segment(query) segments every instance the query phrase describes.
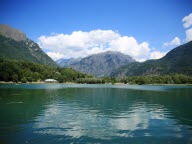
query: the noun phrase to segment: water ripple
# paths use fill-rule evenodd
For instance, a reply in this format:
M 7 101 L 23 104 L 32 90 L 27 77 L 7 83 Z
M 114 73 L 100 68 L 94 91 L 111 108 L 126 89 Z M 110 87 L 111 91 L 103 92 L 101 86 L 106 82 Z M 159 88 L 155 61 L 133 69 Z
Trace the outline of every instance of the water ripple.
M 35 88 L 37 85 L 31 85 L 32 89 L 28 89 L 30 85 L 16 85 L 15 87 L 25 88 L 20 90 L 16 89 L 1 89 L 0 104 L 1 104 L 0 109 L 1 114 L 0 123 L 0 130 L 4 132 L 4 137 L 0 135 L 0 139 L 6 139 L 6 143 L 25 143 L 26 141 L 29 143 L 175 143 L 190 143 L 192 139 L 192 114 L 190 110 L 192 109 L 191 102 L 192 98 L 189 89 L 182 88 L 177 91 L 170 91 L 178 87 L 163 87 L 135 86 L 113 86 L 109 85 L 105 86 L 95 85 L 89 85 L 84 89 L 85 85 L 80 85 L 73 89 L 71 85 L 39 85 L 39 88 Z M 9 138 L 12 133 L 17 141 L 14 141 Z M 18 131 L 17 127 L 21 127 Z M 154 91 L 149 90 L 154 88 Z

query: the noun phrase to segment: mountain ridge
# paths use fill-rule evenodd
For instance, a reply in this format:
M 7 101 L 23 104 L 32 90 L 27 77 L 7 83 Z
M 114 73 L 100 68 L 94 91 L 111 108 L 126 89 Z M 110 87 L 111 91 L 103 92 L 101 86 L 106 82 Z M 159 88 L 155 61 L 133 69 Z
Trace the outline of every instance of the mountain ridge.
M 23 41 L 27 40 L 26 34 L 19 30 L 13 28 L 7 25 L 1 24 L 0 25 L 0 34 L 8 38 L 10 38 L 16 41 L 20 41 L 25 40 Z
M 26 37 L 26 35 L 22 32 L 16 29 L 10 27 L 6 25 L 0 24 L 0 57 L 2 58 L 16 60 L 24 60 L 32 62 L 44 64 L 54 66 L 56 66 L 56 63 L 45 53 L 42 50 L 39 46 L 38 44 Z
M 142 63 L 136 62 L 137 63 L 132 63 L 115 70 L 115 71 L 111 73 L 111 76 L 115 77 L 136 76 L 155 75 L 173 74 L 178 73 L 190 75 L 192 75 L 192 41 L 177 47 L 168 52 L 165 56 L 160 59 L 156 60 L 148 60 Z
M 62 67 L 66 67 L 70 66 L 70 65 L 80 61 L 81 60 L 83 59 L 81 58 L 71 58 L 67 59 L 60 59 L 55 62 L 59 65 L 58 66 Z
M 102 52 L 97 54 L 93 54 L 81 59 L 80 61 L 73 63 L 67 66 L 79 71 L 85 73 L 100 77 L 105 76 L 109 76 L 111 72 L 115 69 L 132 62 L 137 62 L 133 58 L 120 52 L 116 51 L 105 51 L 107 52 Z

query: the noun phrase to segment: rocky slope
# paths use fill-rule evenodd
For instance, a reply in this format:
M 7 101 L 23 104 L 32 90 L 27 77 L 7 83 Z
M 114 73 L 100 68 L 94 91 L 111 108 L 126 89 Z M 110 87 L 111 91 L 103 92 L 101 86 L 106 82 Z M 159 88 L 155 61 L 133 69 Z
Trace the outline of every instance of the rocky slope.
M 86 57 L 79 61 L 69 65 L 68 67 L 70 67 L 74 69 L 82 72 L 85 73 L 100 77 L 103 76 L 109 76 L 111 72 L 120 67 L 128 64 L 134 62 L 136 62 L 133 58 L 127 55 L 123 54 L 119 52 L 113 51 L 108 51 L 102 53 L 96 54 Z
M 56 61 L 56 62 L 59 67 L 69 67 L 69 66 L 78 62 L 82 60 L 82 58 L 72 58 L 68 59 L 60 59 Z
M 44 64 L 54 66 L 56 66 L 56 64 L 48 55 L 44 53 L 38 45 L 38 44 L 27 38 L 25 34 L 22 32 L 13 28 L 9 27 L 10 26 L 0 24 L 0 58 L 4 58 L 8 59 L 19 60 L 29 61 Z

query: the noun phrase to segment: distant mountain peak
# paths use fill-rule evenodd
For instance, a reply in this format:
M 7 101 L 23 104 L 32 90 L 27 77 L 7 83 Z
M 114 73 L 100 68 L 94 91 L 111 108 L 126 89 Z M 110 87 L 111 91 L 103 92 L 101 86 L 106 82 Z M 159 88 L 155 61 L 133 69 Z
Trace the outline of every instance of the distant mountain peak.
M 61 67 L 69 67 L 69 66 L 78 62 L 82 59 L 81 57 L 79 58 L 74 58 L 64 59 L 60 59 L 55 62 Z
M 21 31 L 10 27 L 10 26 L 2 24 L 0 24 L 0 34 L 8 38 L 10 38 L 16 41 L 23 41 L 27 40 L 27 38 L 25 34 L 26 33 L 21 32 Z
M 84 58 L 80 59 L 61 60 L 57 61 L 57 64 L 61 66 L 61 67 L 65 66 L 66 67 L 71 67 L 76 70 L 81 71 L 81 72 L 97 76 L 99 77 L 104 76 L 109 76 L 111 72 L 120 67 L 128 64 L 129 63 L 136 62 L 133 58 L 118 51 L 105 51 L 107 52 L 103 52 L 91 55 Z
M 109 51 L 102 52 L 95 54 L 91 54 L 94 55 L 99 55 L 112 54 L 121 54 L 126 55 L 124 54 L 119 51 L 113 51 L 109 50 Z

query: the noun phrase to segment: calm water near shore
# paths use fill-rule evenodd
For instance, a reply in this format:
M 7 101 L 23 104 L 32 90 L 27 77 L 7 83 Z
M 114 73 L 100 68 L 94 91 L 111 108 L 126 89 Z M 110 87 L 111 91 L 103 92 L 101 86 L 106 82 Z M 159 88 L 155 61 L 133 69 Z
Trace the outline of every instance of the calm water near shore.
M 100 85 L 66 84 L 0 84 L 0 144 L 23 144 L 27 143 L 32 144 L 89 143 L 115 143 L 148 144 L 152 143 L 161 144 L 167 143 L 176 144 L 188 144 L 192 143 L 192 86 L 154 86 L 122 85 Z

